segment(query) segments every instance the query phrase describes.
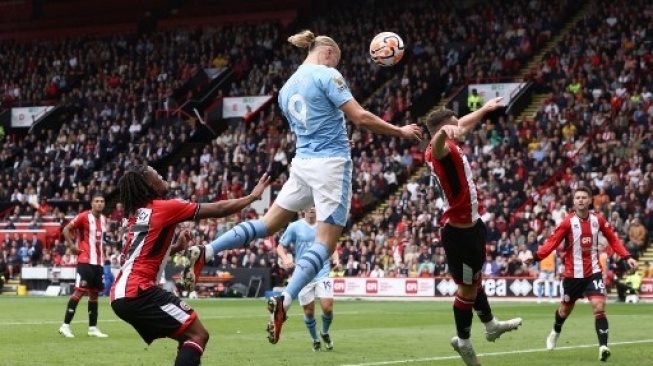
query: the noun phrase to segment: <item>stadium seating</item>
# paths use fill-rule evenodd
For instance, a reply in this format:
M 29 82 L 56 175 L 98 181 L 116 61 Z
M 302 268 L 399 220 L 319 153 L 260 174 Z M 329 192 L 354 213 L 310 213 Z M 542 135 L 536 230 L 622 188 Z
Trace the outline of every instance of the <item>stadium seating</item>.
M 288 178 L 284 172 L 294 153 L 293 138 L 274 103 L 244 120 L 229 121 L 230 127 L 205 146 L 185 143 L 198 131 L 194 124 L 158 125 L 158 110 L 172 110 L 191 95 L 183 94 L 177 101 L 168 98 L 191 77 L 198 67 L 231 65 L 235 81 L 223 91 L 225 96 L 273 95 L 304 57 L 283 39 L 299 26 L 263 22 L 246 25 L 162 30 L 148 35 L 130 34 L 2 44 L 11 56 L 0 59 L 0 75 L 11 82 L 1 86 L 6 106 L 54 101 L 79 108 L 79 113 L 57 130 L 47 130 L 41 135 L 15 136 L 0 142 L 0 202 L 20 201 L 18 210 L 30 218 L 11 221 L 16 228 L 28 227 L 34 212 L 50 204 L 56 211 L 47 218 L 79 212 L 92 191 L 115 192 L 115 185 L 124 168 L 132 163 L 175 161 L 164 174 L 179 197 L 203 202 L 246 194 L 263 171 L 279 172 L 279 184 Z M 651 124 L 649 116 L 650 44 L 637 41 L 645 28 L 620 29 L 619 40 L 603 20 L 611 18 L 604 3 L 578 23 L 532 75 L 540 90 L 551 94 L 535 116 L 508 116 L 484 122 L 464 146 L 484 192 L 489 221 L 488 252 L 500 258 L 505 251 L 511 255 L 503 265 L 505 274 L 530 274 L 530 269 L 516 265 L 521 243 L 534 250 L 551 227 L 556 202 L 570 206 L 569 187 L 588 181 L 597 191 L 607 175 L 615 177 L 612 191 L 605 192 L 615 205 L 601 206 L 606 218 L 616 214 L 624 222 L 619 233 L 626 238 L 634 217 L 638 215 L 651 239 L 653 207 L 646 207 L 645 193 L 651 191 Z M 559 29 L 578 4 L 574 2 L 541 3 L 515 0 L 493 4 L 479 4 L 463 13 L 455 2 L 393 1 L 362 11 L 364 4 L 339 1 L 319 6 L 307 27 L 334 37 L 344 51 L 340 68 L 355 96 L 369 109 L 396 124 L 413 123 L 443 95 L 448 96 L 471 79 L 496 81 L 511 78 Z M 380 265 L 392 276 L 402 264 L 420 276 L 419 265 L 429 262 L 430 274 L 444 273 L 444 253 L 438 245 L 437 227 L 442 202 L 421 165 L 421 148 L 397 139 L 378 136 L 351 126 L 352 157 L 356 163 L 352 218 L 339 251 L 345 263 L 352 254 L 354 261 Z M 365 53 L 370 35 L 391 28 L 403 35 L 408 47 L 404 61 L 393 69 L 374 67 Z M 199 242 L 206 242 L 254 212 L 246 211 L 227 220 L 209 220 L 192 225 Z M 250 254 L 270 265 L 275 237 L 254 243 L 249 252 L 233 252 L 227 260 L 243 265 Z M 643 25 L 647 19 L 630 10 L 615 16 L 618 25 L 634 18 Z M 597 64 L 588 48 L 605 45 L 606 57 Z M 388 196 L 389 200 L 381 216 L 363 216 Z M 593 92 L 605 84 L 603 95 L 608 104 L 595 102 Z M 97 61 L 70 51 L 81 47 L 92 51 Z M 602 157 L 617 162 L 609 172 Z M 633 80 L 620 69 L 633 67 Z M 53 236 L 42 240 L 56 250 Z M 574 92 L 576 77 L 580 77 L 581 92 Z M 41 62 L 24 62 L 34 56 L 41 56 Z M 125 61 L 128 52 L 134 52 L 134 61 Z M 53 51 L 43 55 L 44 44 Z M 156 50 L 146 59 L 145 50 Z M 578 34 L 592 34 L 586 40 Z

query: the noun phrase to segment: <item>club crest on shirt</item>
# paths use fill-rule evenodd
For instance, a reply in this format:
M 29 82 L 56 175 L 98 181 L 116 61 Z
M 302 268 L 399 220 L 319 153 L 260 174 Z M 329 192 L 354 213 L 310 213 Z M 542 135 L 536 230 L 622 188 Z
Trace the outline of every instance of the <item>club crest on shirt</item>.
M 598 228 L 598 226 L 599 226 L 597 222 L 592 222 L 592 227 L 594 228 Z
M 347 89 L 348 87 L 344 80 L 339 76 L 334 76 L 332 80 L 333 80 L 334 84 L 336 84 L 338 91 L 341 92 Z

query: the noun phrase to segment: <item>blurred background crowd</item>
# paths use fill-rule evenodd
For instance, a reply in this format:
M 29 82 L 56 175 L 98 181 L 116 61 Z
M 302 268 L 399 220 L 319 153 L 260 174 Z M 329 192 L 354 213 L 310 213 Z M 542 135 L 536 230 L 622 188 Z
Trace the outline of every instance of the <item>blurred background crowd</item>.
M 77 112 L 57 129 L 39 129 L 26 134 L 0 133 L 0 202 L 9 203 L 0 223 L 0 229 L 16 231 L 1 236 L 0 269 L 8 279 L 19 275 L 21 266 L 75 266 L 76 259 L 63 244 L 58 228 L 87 207 L 92 194 L 100 192 L 110 198 L 124 169 L 132 164 L 166 162 L 205 129 L 194 119 L 175 124 L 157 123 L 161 115 L 174 111 L 196 95 L 194 89 L 178 92 L 204 69 L 231 68 L 234 79 L 217 97 L 273 95 L 305 57 L 284 40 L 303 26 L 334 37 L 343 51 L 340 69 L 357 99 L 382 118 L 398 125 L 421 122 L 414 106 L 428 99 L 450 98 L 469 82 L 530 81 L 537 92 L 549 95 L 533 115 L 504 114 L 487 119 L 462 144 L 479 185 L 488 224 L 486 276 L 537 276 L 537 268 L 522 263 L 545 241 L 572 206 L 571 191 L 582 184 L 594 191 L 594 208 L 612 224 L 634 259 L 647 249 L 653 230 L 653 25 L 653 8 L 643 0 L 635 0 L 630 7 L 616 9 L 612 1 L 596 0 L 570 25 L 567 14 L 579 10 L 572 1 L 510 0 L 463 9 L 453 1 L 395 1 L 351 2 L 336 0 L 325 13 L 316 10 L 309 21 L 286 23 L 274 21 L 103 35 L 82 35 L 43 40 L 0 41 L 0 109 L 49 103 L 69 106 Z M 438 235 L 444 202 L 423 165 L 423 146 L 398 139 L 375 135 L 350 125 L 354 178 L 351 217 L 338 249 L 340 259 L 332 272 L 333 276 L 424 277 L 447 275 L 447 263 Z M 171 186 L 171 196 L 198 202 L 236 198 L 248 193 L 263 172 L 277 172 L 279 186 L 287 179 L 287 169 L 294 155 L 294 139 L 275 102 L 248 116 L 223 121 L 226 128 L 203 146 L 192 145 L 191 153 L 158 170 Z M 278 264 L 275 251 L 278 235 L 251 243 L 248 249 L 219 253 L 213 262 L 214 268 L 271 267 L 276 285 L 289 276 Z M 365 49 L 374 32 L 391 29 L 402 35 L 407 45 L 405 60 L 393 69 L 382 69 L 372 64 Z M 249 208 L 232 217 L 191 223 L 195 243 L 208 243 L 241 221 L 259 215 Z M 106 214 L 111 222 L 104 251 L 110 267 L 118 268 L 119 225 L 125 213 L 109 199 Z M 519 72 L 536 53 L 551 42 L 567 23 L 570 27 L 522 81 Z M 620 275 L 625 268 L 610 250 L 604 250 L 606 273 Z M 47 229 L 47 235 L 39 237 L 28 231 Z M 170 260 L 181 265 L 184 259 L 178 255 Z

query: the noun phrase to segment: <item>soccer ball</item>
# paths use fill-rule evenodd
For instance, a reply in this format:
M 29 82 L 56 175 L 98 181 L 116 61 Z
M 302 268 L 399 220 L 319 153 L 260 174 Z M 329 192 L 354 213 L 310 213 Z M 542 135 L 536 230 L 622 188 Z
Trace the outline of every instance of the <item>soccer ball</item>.
M 372 59 L 377 65 L 387 67 L 395 65 L 402 59 L 404 52 L 404 43 L 400 36 L 392 32 L 383 32 L 376 35 L 370 43 L 369 51 Z

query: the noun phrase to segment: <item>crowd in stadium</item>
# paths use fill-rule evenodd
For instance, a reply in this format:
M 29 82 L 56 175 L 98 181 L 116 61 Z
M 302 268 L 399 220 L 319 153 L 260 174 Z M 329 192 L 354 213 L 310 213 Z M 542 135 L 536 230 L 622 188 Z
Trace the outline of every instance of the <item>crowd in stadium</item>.
M 236 79 L 227 96 L 273 94 L 304 57 L 283 40 L 286 32 L 276 22 L 211 30 L 178 30 L 145 36 L 84 37 L 58 42 L 13 43 L 0 58 L 0 78 L 12 81 L 3 86 L 4 107 L 49 99 L 77 107 L 81 112 L 57 130 L 0 140 L 0 201 L 17 204 L 1 225 L 5 230 L 21 223 L 37 229 L 46 222 L 63 223 L 82 209 L 94 192 L 112 193 L 125 167 L 140 162 L 154 162 L 173 153 L 196 132 L 194 126 L 157 126 L 157 110 L 171 110 L 193 94 L 172 98 L 173 92 L 202 68 L 233 67 Z M 653 87 L 651 32 L 636 6 L 612 13 L 609 1 L 600 0 L 605 6 L 595 7 L 545 59 L 531 77 L 538 89 L 551 95 L 536 115 L 518 119 L 512 115 L 486 121 L 467 138 L 464 148 L 479 183 L 488 222 L 487 250 L 495 275 L 531 276 L 535 269 L 522 263 L 544 241 L 571 206 L 571 189 L 588 184 L 595 193 L 594 207 L 610 220 L 635 259 L 645 249 L 653 231 Z M 371 66 L 360 40 L 373 32 L 373 19 L 397 12 L 391 5 L 368 12 L 356 12 L 356 6 L 315 20 L 313 28 L 328 33 L 341 44 L 343 59 L 340 69 L 357 99 L 368 101 L 368 109 L 399 125 L 418 121 L 409 109 L 440 76 L 446 81 L 442 96 L 448 97 L 469 80 L 500 80 L 514 75 L 558 27 L 571 2 L 529 2 L 528 11 L 517 1 L 480 5 L 463 18 L 454 17 L 449 2 L 418 2 L 403 11 L 392 26 L 404 34 L 408 44 L 407 59 L 396 74 Z M 426 171 L 413 175 L 422 165 L 423 149 L 396 138 L 385 138 L 351 127 L 352 154 L 355 164 L 351 219 L 346 239 L 339 245 L 340 263 L 333 275 L 362 276 L 429 276 L 446 274 L 446 259 L 439 243 L 439 218 L 444 204 Z M 162 173 L 176 197 L 202 202 L 243 196 L 265 171 L 279 172 L 278 183 L 283 183 L 294 152 L 294 137 L 274 104 L 251 119 L 230 121 L 230 127 L 202 150 Z M 75 265 L 75 259 L 58 239 L 49 248 L 29 235 L 4 238 L 0 266 L 6 277 L 17 276 L 21 265 Z M 214 268 L 269 267 L 280 271 L 274 252 L 276 237 L 253 243 L 249 249 L 216 256 Z M 206 243 L 255 213 L 247 209 L 239 216 L 190 224 L 197 243 Z M 381 215 L 364 215 L 388 197 L 387 206 Z M 107 258 L 117 266 L 115 245 L 106 245 Z M 123 218 L 120 206 L 107 214 L 115 224 Z M 108 243 L 118 241 L 118 225 L 113 224 Z M 621 270 L 617 261 L 607 264 L 617 271 Z M 455 45 L 447 50 L 432 44 Z M 419 42 L 426 35 L 435 42 Z

